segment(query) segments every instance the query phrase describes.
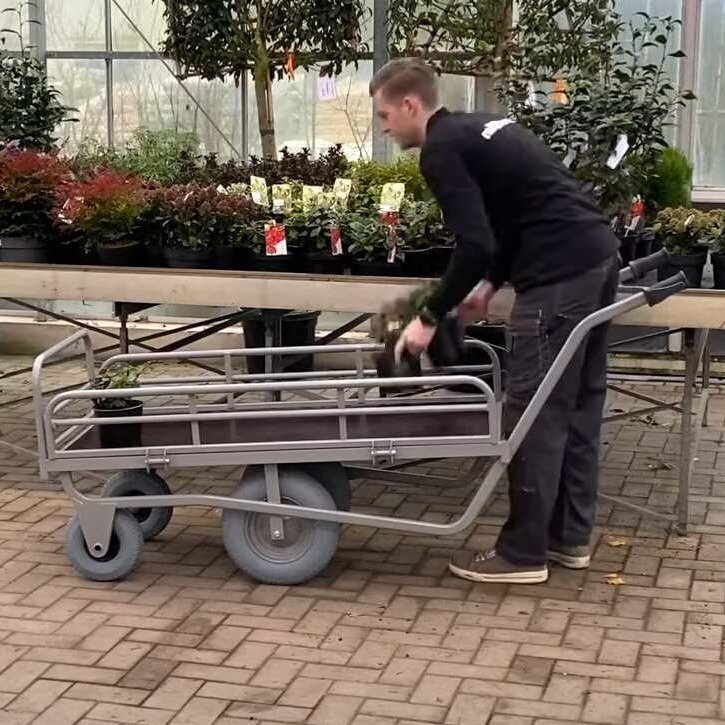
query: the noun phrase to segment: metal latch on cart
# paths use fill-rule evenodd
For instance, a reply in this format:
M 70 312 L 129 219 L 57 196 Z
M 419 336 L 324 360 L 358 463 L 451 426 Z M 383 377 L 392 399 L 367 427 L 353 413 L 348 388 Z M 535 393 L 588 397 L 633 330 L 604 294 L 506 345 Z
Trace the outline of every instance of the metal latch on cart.
M 371 459 L 374 466 L 385 464 L 391 465 L 395 463 L 397 452 L 392 441 L 387 442 L 387 444 L 378 444 L 374 442 L 371 447 Z
M 166 449 L 162 449 L 164 450 L 153 452 L 147 449 L 145 461 L 146 470 L 150 472 L 152 470 L 158 468 L 167 469 L 170 463 L 170 458 L 168 457 Z

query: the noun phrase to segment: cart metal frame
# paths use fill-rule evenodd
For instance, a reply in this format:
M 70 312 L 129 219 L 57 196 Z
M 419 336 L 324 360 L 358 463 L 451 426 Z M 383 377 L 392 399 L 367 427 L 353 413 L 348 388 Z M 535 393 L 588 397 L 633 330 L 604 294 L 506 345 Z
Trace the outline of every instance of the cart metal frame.
M 476 372 L 493 376 L 493 387 L 466 369 L 450 369 L 409 378 L 378 378 L 363 366 L 363 354 L 380 350 L 375 344 L 326 346 L 325 352 L 356 352 L 358 362 L 355 370 L 296 373 L 234 374 L 234 358 L 249 356 L 303 355 L 320 351 L 317 346 L 117 355 L 104 362 L 102 370 L 118 362 L 197 361 L 214 357 L 223 359 L 224 382 L 220 383 L 197 377 L 180 383 L 176 378 L 159 379 L 129 390 L 95 390 L 95 365 L 89 332 L 81 330 L 39 356 L 33 365 L 32 380 L 41 476 L 57 476 L 76 508 L 89 555 L 99 558 L 107 554 L 116 510 L 184 506 L 206 506 L 268 515 L 273 539 L 284 539 L 284 517 L 366 526 L 432 536 L 454 535 L 468 528 L 475 520 L 579 346 L 593 328 L 645 304 L 654 305 L 687 286 L 682 274 L 648 288 L 625 288 L 626 296 L 584 318 L 573 330 L 510 436 L 502 437 L 501 369 L 494 349 L 482 342 L 470 341 L 487 352 L 491 363 Z M 446 524 L 336 510 L 324 510 L 281 503 L 277 465 L 309 462 L 368 463 L 374 466 L 438 458 L 492 459 L 491 466 L 474 465 L 471 475 L 478 478 L 478 487 L 460 517 Z M 234 464 L 264 466 L 266 502 L 207 494 L 130 496 L 102 498 L 83 495 L 73 484 L 72 473 L 86 471 L 170 468 Z M 313 440 L 203 443 L 201 425 L 210 422 L 262 421 L 329 420 L 336 422 L 336 435 Z M 395 420 L 394 416 L 419 416 L 418 421 L 454 414 L 474 414 L 487 422 L 478 433 L 451 436 L 443 429 L 435 435 L 418 436 L 387 434 L 350 436 L 348 426 L 356 420 Z M 190 443 L 107 449 L 79 444 L 99 427 L 140 422 L 145 428 L 168 423 L 189 431 Z M 55 394 L 45 403 L 43 399 L 42 369 L 52 358 L 82 343 L 89 381 L 80 388 Z M 143 416 L 119 419 L 94 417 L 92 411 L 78 417 L 59 415 L 66 409 L 101 398 L 149 398 L 157 396 L 184 397 L 185 404 L 147 408 Z M 454 398 L 416 397 L 400 398 L 370 397 L 374 389 L 400 388 L 429 389 L 443 386 L 471 385 L 478 393 Z M 268 401 L 245 403 L 238 398 L 247 393 L 266 393 Z M 283 394 L 312 395 L 313 400 L 281 400 Z M 632 266 L 619 275 L 622 282 L 637 276 Z M 200 402 L 201 395 L 218 396 L 214 403 Z M 318 399 L 324 390 L 335 392 L 333 399 Z

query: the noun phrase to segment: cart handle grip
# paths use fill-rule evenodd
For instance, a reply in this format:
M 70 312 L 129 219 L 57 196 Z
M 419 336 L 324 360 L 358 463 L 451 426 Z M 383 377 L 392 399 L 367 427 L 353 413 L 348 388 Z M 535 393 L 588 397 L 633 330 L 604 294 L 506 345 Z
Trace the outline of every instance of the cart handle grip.
M 635 280 L 640 278 L 649 272 L 660 267 L 666 263 L 669 255 L 664 248 L 655 253 L 642 258 L 631 261 L 628 266 L 631 274 L 631 279 Z
M 673 295 L 687 288 L 689 285 L 686 275 L 682 270 L 676 274 L 649 287 L 642 290 L 648 305 L 653 306 L 658 304 Z

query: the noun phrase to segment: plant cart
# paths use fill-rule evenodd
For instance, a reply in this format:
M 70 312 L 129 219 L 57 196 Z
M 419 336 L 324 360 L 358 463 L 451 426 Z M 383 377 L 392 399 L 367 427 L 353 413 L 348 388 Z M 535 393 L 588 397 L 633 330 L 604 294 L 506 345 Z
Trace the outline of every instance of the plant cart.
M 223 361 L 223 375 L 141 378 L 135 388 L 98 390 L 89 333 L 80 331 L 39 356 L 33 366 L 33 389 L 41 475 L 57 477 L 77 508 L 67 530 L 67 553 L 76 570 L 91 580 L 122 579 L 138 565 L 144 539 L 160 534 L 176 506 L 208 506 L 222 509 L 223 544 L 239 568 L 257 581 L 287 585 L 306 581 L 322 572 L 335 553 L 343 523 L 427 535 L 452 535 L 472 525 L 572 357 L 591 329 L 640 306 L 656 304 L 687 286 L 681 274 L 647 288 L 624 288 L 618 301 L 588 316 L 575 327 L 511 435 L 503 437 L 500 368 L 492 347 L 471 340 L 489 355 L 489 364 L 471 369 L 426 370 L 422 377 L 380 378 L 363 364 L 365 354 L 381 351 L 378 345 L 340 345 L 327 347 L 325 352 L 355 354 L 355 370 L 250 374 L 239 371 L 240 358 L 270 355 L 306 355 L 318 349 L 307 347 L 115 355 L 103 364 L 101 371 L 118 364 L 186 363 L 215 357 Z M 350 488 L 343 464 L 387 465 L 437 458 L 489 459 L 489 466 L 475 465 L 470 472 L 475 491 L 459 519 L 443 524 L 350 511 Z M 229 496 L 205 494 L 173 494 L 162 477 L 173 468 L 247 465 L 242 481 Z M 42 390 L 43 368 L 49 360 L 79 343 L 85 347 L 87 383 L 44 400 Z M 119 418 L 96 417 L 92 405 L 104 398 L 130 398 L 144 402 L 144 415 Z M 141 444 L 103 449 L 99 440 L 102 426 L 139 424 Z M 88 497 L 74 487 L 72 473 L 116 470 L 100 497 Z M 624 282 L 645 269 L 632 264 L 620 277 Z M 451 394 L 450 386 L 465 386 L 474 393 Z M 409 392 L 393 397 L 381 393 L 390 388 Z

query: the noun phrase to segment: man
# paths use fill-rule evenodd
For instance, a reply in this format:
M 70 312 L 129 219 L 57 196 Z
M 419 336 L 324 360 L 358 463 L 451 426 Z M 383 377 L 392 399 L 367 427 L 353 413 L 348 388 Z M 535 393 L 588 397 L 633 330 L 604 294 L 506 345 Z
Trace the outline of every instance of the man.
M 438 289 L 421 315 L 403 331 L 401 346 L 420 354 L 431 342 L 438 320 L 455 307 L 464 322 L 485 318 L 490 300 L 503 281 L 510 281 L 517 293 L 509 328 L 511 344 L 508 356 L 504 430 L 510 433 L 573 327 L 584 317 L 613 301 L 618 282 L 617 243 L 604 215 L 580 189 L 570 172 L 542 142 L 509 119 L 484 114 L 451 113 L 439 105 L 435 70 L 418 59 L 393 60 L 375 74 L 370 87 L 382 129 L 404 149 L 421 148 L 420 169 L 442 210 L 445 222 L 456 239 L 456 248 Z M 537 583 L 548 579 L 547 560 L 575 569 L 587 567 L 597 492 L 599 436 L 606 388 L 606 329 L 598 327 L 576 354 L 509 466 L 510 515 L 491 552 L 460 552 L 449 565 L 452 573 L 470 580 L 484 582 Z

